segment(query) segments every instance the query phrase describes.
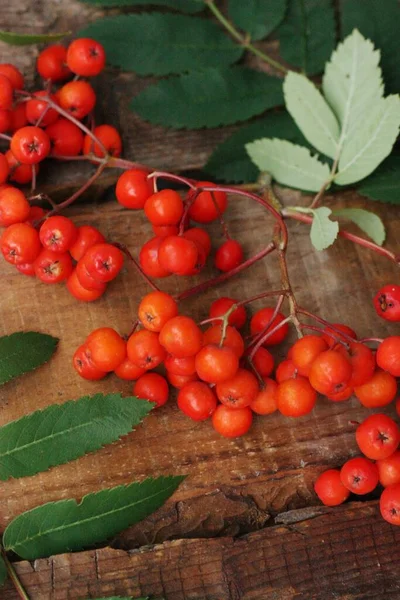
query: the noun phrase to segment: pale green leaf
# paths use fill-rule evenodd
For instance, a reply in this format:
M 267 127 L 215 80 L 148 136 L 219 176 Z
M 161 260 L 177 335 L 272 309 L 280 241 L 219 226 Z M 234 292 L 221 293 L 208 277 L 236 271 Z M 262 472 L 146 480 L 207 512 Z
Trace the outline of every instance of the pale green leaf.
M 289 0 L 286 16 L 278 31 L 280 46 L 280 53 L 283 59 L 290 64 L 300 68 L 309 75 L 321 73 L 334 48 L 335 42 L 335 20 L 332 0 Z
M 92 37 L 104 45 L 109 64 L 144 75 L 164 75 L 209 67 L 223 67 L 237 61 L 245 49 L 232 41 L 217 24 L 208 19 L 177 14 L 152 12 L 152 13 L 121 15 L 104 18 L 93 23 L 79 32 L 78 37 Z
M 400 4 L 398 0 L 341 0 L 340 13 L 343 37 L 350 34 L 355 27 L 360 31 L 363 36 L 371 40 L 381 53 L 381 62 L 386 92 L 393 93 L 400 93 L 400 73 L 398 57 L 400 10 Z
M 161 80 L 148 87 L 133 100 L 131 106 L 142 118 L 153 123 L 171 127 L 195 129 L 205 127 L 216 127 L 245 120 L 270 108 L 283 104 L 282 80 L 245 67 L 235 66 L 227 69 L 208 69 Z
M 7 579 L 8 574 L 4 559 L 3 558 L 0 554 L 0 586 L 3 586 L 5 583 Z
M 266 37 L 280 24 L 284 17 L 287 5 L 287 0 L 229 0 L 228 9 L 231 18 L 235 25 L 250 35 L 252 40 L 259 40 Z
M 313 83 L 303 75 L 293 72 L 289 72 L 285 79 L 283 87 L 286 107 L 287 109 L 306 138 L 317 150 L 332 158 L 336 156 L 338 142 L 340 134 L 339 126 L 336 118 L 331 109 L 319 91 Z
M 350 184 L 361 180 L 374 171 L 377 167 L 390 153 L 399 133 L 400 123 L 400 97 L 393 95 L 383 99 L 379 99 L 366 117 L 362 125 L 352 137 L 345 139 L 338 167 L 338 173 L 334 180 L 336 184 L 343 185 Z
M 246 145 L 247 152 L 254 163 L 261 171 L 265 171 L 271 174 L 275 180 L 282 184 L 299 189 L 310 191 L 319 191 L 323 184 L 328 180 L 330 171 L 328 165 L 322 163 L 305 148 L 284 140 L 264 138 L 257 140 Z
M 147 401 L 131 397 L 122 398 L 120 394 L 97 394 L 59 405 L 52 405 L 0 427 L 0 480 L 29 476 L 75 459 L 89 452 L 93 452 L 127 434 L 148 414 L 154 405 Z
M 145 6 L 149 5 L 154 6 L 164 6 L 187 13 L 194 13 L 202 11 L 205 7 L 204 1 L 194 0 L 81 0 L 84 4 L 88 4 L 104 8 L 128 7 Z
M 172 495 L 184 478 L 180 476 L 174 476 L 156 478 L 119 486 L 86 495 L 79 504 L 75 500 L 70 499 L 47 503 L 25 512 L 14 519 L 6 528 L 3 538 L 4 549 L 11 551 L 28 560 L 33 560 L 64 552 L 77 551 L 109 539 L 121 531 L 143 519 L 160 507 Z
M 347 219 L 353 222 L 361 229 L 378 245 L 382 245 L 386 236 L 384 224 L 380 218 L 375 214 L 367 210 L 356 208 L 347 208 L 343 209 L 338 209 L 333 211 L 333 215 L 336 217 Z
M 1 385 L 16 377 L 35 369 L 48 361 L 55 351 L 58 343 L 58 339 L 46 334 L 35 332 L 17 332 L 8 336 L 0 337 L 0 385 Z
M 69 35 L 72 35 L 70 31 L 60 33 L 44 34 L 28 34 L 4 31 L 0 31 L 0 41 L 12 45 L 20 46 L 36 44 L 47 43 L 53 43 Z
M 325 207 L 321 207 L 313 210 L 313 221 L 311 226 L 310 235 L 311 241 L 316 250 L 321 251 L 327 248 L 333 244 L 337 237 L 339 229 L 338 223 L 331 220 L 330 216 L 332 213 L 331 209 Z
M 383 162 L 374 173 L 364 180 L 358 188 L 358 192 L 363 195 L 374 200 L 391 203 L 396 205 L 400 204 L 400 156 L 396 155 L 392 155 Z

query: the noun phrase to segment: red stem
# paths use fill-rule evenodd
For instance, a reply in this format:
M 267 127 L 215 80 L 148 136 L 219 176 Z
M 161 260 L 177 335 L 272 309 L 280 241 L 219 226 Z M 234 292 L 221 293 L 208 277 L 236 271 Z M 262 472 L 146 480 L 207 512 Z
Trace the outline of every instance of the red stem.
M 265 341 L 269 337 L 282 326 L 282 325 L 291 320 L 291 317 L 288 317 L 271 330 L 269 330 L 271 325 L 274 321 L 281 307 L 285 297 L 284 295 L 281 295 L 278 300 L 273 313 L 267 324 L 264 328 L 249 345 L 249 348 L 254 345 L 249 355 L 251 361 L 255 354 Z
M 316 315 L 302 308 L 297 308 L 297 312 L 314 320 L 320 323 L 331 330 L 335 332 L 339 337 L 339 341 L 343 342 L 343 338 L 348 342 L 352 343 L 357 342 L 357 340 L 348 335 L 327 321 Z
M 160 291 L 160 288 L 145 274 L 140 265 L 130 252 L 125 245 L 115 242 L 111 242 L 114 246 L 121 250 L 133 264 L 142 277 L 151 288 L 155 291 Z

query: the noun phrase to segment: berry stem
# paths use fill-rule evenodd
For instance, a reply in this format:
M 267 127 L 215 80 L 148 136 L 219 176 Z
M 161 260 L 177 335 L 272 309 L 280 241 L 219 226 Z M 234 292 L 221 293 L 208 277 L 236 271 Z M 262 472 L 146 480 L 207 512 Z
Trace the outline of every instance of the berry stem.
M 9 560 L 7 556 L 3 547 L 1 547 L 1 554 L 3 559 L 9 576 L 21 600 L 29 600 L 29 597 L 22 584 L 13 566 Z
M 339 337 L 338 341 L 341 341 L 343 344 L 343 338 L 348 342 L 353 343 L 358 341 L 336 327 L 327 321 L 316 315 L 302 308 L 297 307 L 297 312 L 314 320 L 323 325 L 330 330 L 334 331 Z
M 291 315 L 290 315 L 284 319 L 273 328 L 265 332 L 265 333 L 259 340 L 252 349 L 250 353 L 250 359 L 252 359 L 257 351 L 268 339 L 270 337 L 286 324 L 292 321 Z M 273 320 L 278 312 L 280 307 L 278 301 L 276 313 L 274 312 Z
M 107 167 L 112 168 L 118 168 L 124 170 L 135 169 L 140 169 L 149 172 L 153 170 L 146 165 L 121 158 L 112 156 L 109 156 L 107 163 Z
M 125 245 L 117 242 L 111 242 L 114 246 L 121 250 L 133 264 L 142 277 L 147 283 L 154 291 L 160 291 L 160 288 L 145 274 L 137 260 L 133 256 Z
M 3 139 L 7 141 L 11 141 L 12 137 L 8 135 L 3 133 L 0 133 L 0 139 Z
M 258 343 L 268 331 L 270 327 L 277 315 L 283 303 L 285 297 L 283 293 L 278 299 L 278 300 L 273 313 L 270 318 L 263 330 L 256 335 L 250 343 L 248 347 L 248 352 L 256 344 L 257 348 L 254 352 L 253 349 L 250 353 L 250 358 L 252 359 L 259 346 Z
M 191 189 L 188 195 L 188 197 L 184 207 L 184 210 L 180 221 L 179 228 L 179 235 L 182 235 L 189 220 L 189 211 L 191 207 L 194 203 L 199 194 L 199 189 Z
M 194 183 L 193 184 L 194 180 L 188 179 L 178 175 L 166 172 L 160 171 L 154 171 L 148 175 L 148 179 L 157 179 L 161 178 L 174 181 L 181 183 L 186 186 L 193 190 L 197 190 L 198 189 Z

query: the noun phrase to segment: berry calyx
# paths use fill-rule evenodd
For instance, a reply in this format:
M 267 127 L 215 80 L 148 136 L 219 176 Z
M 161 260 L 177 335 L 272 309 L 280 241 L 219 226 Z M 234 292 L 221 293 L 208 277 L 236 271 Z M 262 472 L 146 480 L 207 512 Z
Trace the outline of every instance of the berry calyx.
M 359 457 L 351 459 L 344 464 L 340 472 L 340 478 L 343 485 L 350 491 L 355 494 L 360 495 L 366 494 L 374 490 L 378 483 L 378 470 L 375 464 L 366 458 Z
M 138 315 L 141 322 L 145 328 L 151 331 L 160 332 L 163 327 L 169 320 L 178 315 L 178 306 L 175 300 L 169 294 L 159 291 L 148 293 L 142 300 L 138 309 Z
M 26 126 L 16 131 L 12 137 L 10 144 L 10 150 L 15 157 L 20 163 L 28 165 L 33 165 L 41 161 L 46 158 L 50 151 L 50 141 L 46 132 L 39 127 L 31 126 Z
M 379 316 L 388 321 L 400 321 L 400 286 L 391 284 L 385 286 L 379 290 L 373 300 L 373 303 L 376 311 Z
M 395 452 L 400 442 L 400 430 L 396 423 L 389 417 L 383 414 L 375 414 L 368 417 L 357 427 L 356 434 L 356 441 L 362 453 L 368 458 L 375 460 L 379 460 L 387 458 Z

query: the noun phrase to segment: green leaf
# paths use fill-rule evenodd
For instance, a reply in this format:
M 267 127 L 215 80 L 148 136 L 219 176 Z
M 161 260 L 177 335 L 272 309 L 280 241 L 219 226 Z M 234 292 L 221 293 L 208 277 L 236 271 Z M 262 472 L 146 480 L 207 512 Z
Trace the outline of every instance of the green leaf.
M 144 6 L 148 5 L 157 6 L 165 6 L 180 11 L 188 13 L 194 13 L 202 11 L 204 8 L 204 2 L 197 0 L 81 0 L 83 3 L 105 8 L 126 7 Z
M 313 146 L 321 152 L 330 157 L 335 158 L 337 150 L 337 145 L 340 134 L 339 126 L 335 116 L 323 97 L 319 91 L 311 81 L 304 76 L 293 72 L 289 72 L 285 79 L 283 88 L 286 106 L 287 109 L 306 138 Z
M 246 148 L 249 155 L 252 160 L 261 171 L 265 171 L 271 174 L 275 180 L 282 184 L 299 189 L 310 191 L 319 191 L 322 186 L 329 178 L 329 169 L 328 165 L 322 163 L 305 148 L 284 140 L 263 138 L 247 144 Z
M 164 75 L 209 67 L 223 67 L 237 61 L 243 53 L 244 49 L 234 42 L 221 30 L 217 24 L 207 19 L 176 14 L 154 12 L 141 14 L 119 15 L 98 20 L 79 32 L 77 36 L 92 37 L 104 45 L 109 63 L 126 70 L 131 70 L 141 75 Z
M 12 551 L 29 561 L 59 553 L 77 551 L 89 546 L 105 541 L 124 529 L 140 521 L 156 510 L 172 495 L 184 478 L 169 476 L 123 485 L 86 495 L 79 504 L 74 499 L 70 499 L 47 503 L 19 515 L 8 525 L 4 533 L 3 542 L 6 551 Z
M 33 332 L 17 332 L 0 338 L 0 385 L 1 385 L 16 377 L 35 369 L 48 361 L 55 351 L 59 340 L 49 335 Z
M 205 172 L 218 179 L 231 182 L 251 182 L 257 179 L 259 170 L 251 160 L 245 148 L 245 144 L 261 137 L 279 138 L 303 145 L 307 145 L 306 140 L 296 126 L 293 120 L 287 112 L 267 114 L 253 123 L 242 127 L 216 148 L 204 168 Z
M 316 250 L 321 251 L 327 248 L 333 244 L 337 237 L 339 229 L 338 223 L 333 221 L 329 218 L 332 213 L 331 208 L 323 207 L 312 210 L 313 214 L 313 221 L 311 226 L 310 235 L 311 241 Z
M 228 10 L 230 16 L 235 24 L 241 29 L 250 35 L 252 40 L 259 40 L 266 37 L 280 24 L 284 17 L 287 5 L 287 0 L 229 0 Z
M 365 37 L 370 39 L 381 52 L 381 62 L 384 78 L 386 91 L 392 93 L 398 93 L 400 89 L 400 71 L 398 63 L 398 47 L 400 12 L 400 6 L 398 0 L 341 0 L 341 14 L 342 36 L 346 36 L 356 27 Z
M 0 31 L 0 41 L 4 42 L 10 45 L 15 45 L 19 46 L 35 44 L 46 43 L 52 43 L 61 39 L 69 35 L 72 35 L 70 31 L 60 33 L 48 34 L 26 34 L 11 32 L 4 31 Z
M 8 574 L 7 569 L 3 558 L 0 554 L 0 586 L 3 586 L 5 583 L 7 579 Z
M 280 46 L 280 53 L 283 59 L 290 64 L 300 68 L 308 75 L 320 73 L 334 48 L 335 42 L 335 24 L 332 0 L 289 0 L 288 10 L 285 18 L 278 31 Z
M 120 394 L 97 394 L 59 405 L 53 405 L 0 427 L 0 480 L 6 480 L 11 477 L 15 478 L 29 476 L 75 459 L 89 452 L 93 452 L 127 434 L 149 413 L 154 404 L 132 397 L 122 398 Z
M 372 199 L 397 205 L 400 204 L 400 156 L 396 155 L 392 155 L 383 162 L 374 173 L 364 180 L 358 188 L 359 193 Z
M 375 214 L 367 210 L 356 208 L 346 208 L 344 209 L 338 209 L 333 211 L 333 215 L 336 217 L 343 218 L 350 220 L 356 224 L 361 229 L 378 245 L 382 245 L 386 237 L 385 228 L 381 219 Z
M 186 128 L 193 129 L 205 127 L 216 127 L 243 121 L 268 109 L 283 104 L 282 80 L 245 67 L 235 66 L 228 69 L 208 69 L 161 80 L 147 88 L 132 101 L 131 107 L 144 119 L 156 124 L 178 128 Z
M 379 164 L 389 155 L 396 140 L 400 129 L 400 97 L 393 95 L 386 98 L 380 99 L 365 117 L 363 124 L 357 130 L 352 137 L 345 140 L 339 162 L 337 175 L 334 180 L 339 185 L 351 184 L 364 178 L 374 171 Z

